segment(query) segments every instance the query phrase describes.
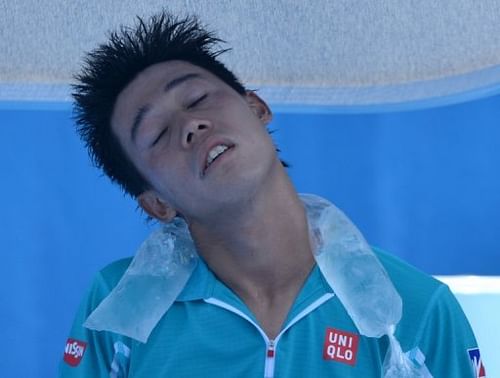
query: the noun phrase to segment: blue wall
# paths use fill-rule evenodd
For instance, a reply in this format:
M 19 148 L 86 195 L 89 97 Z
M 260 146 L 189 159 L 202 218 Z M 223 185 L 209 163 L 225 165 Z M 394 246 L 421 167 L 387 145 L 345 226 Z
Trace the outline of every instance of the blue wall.
M 330 199 L 346 212 L 362 230 L 370 243 L 389 250 L 429 273 L 436 274 L 471 274 L 494 275 L 500 272 L 500 96 L 459 105 L 419 111 L 365 115 L 306 114 L 277 114 L 275 139 L 283 152 L 281 156 L 293 165 L 289 172 L 299 191 L 318 193 Z
M 356 222 L 371 243 L 384 248 L 431 274 L 500 274 L 499 238 L 500 230 L 500 129 L 497 125 L 500 115 L 500 96 L 464 104 L 410 112 L 357 115 L 342 115 L 304 108 L 277 112 L 272 128 L 277 130 L 273 135 L 282 152 L 281 156 L 292 165 L 289 172 L 298 190 L 320 194 L 336 203 Z M 92 167 L 80 142 L 74 133 L 68 106 L 59 104 L 34 105 L 33 104 L 0 104 L 0 160 L 2 211 L 0 221 L 0 243 L 2 254 L 0 269 L 0 321 L 3 337 L 0 356 L 1 377 L 54 377 L 75 309 L 93 275 L 99 268 L 115 259 L 132 254 L 149 230 L 132 201 L 125 197 Z

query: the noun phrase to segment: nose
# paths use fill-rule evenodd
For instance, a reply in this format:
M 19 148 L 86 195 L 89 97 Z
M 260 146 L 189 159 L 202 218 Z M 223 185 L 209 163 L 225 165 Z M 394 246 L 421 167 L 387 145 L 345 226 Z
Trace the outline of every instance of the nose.
M 185 148 L 190 147 L 194 143 L 204 134 L 211 128 L 211 124 L 209 121 L 197 119 L 191 119 L 186 122 L 184 127 L 182 131 L 182 143 Z

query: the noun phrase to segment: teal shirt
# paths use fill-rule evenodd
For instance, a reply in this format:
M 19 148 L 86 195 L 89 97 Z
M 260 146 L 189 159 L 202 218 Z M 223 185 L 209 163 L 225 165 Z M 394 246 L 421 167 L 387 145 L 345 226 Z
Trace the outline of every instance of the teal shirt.
M 388 345 L 388 337 L 372 338 L 359 335 L 352 321 L 317 267 L 313 269 L 292 306 L 280 334 L 273 340 L 269 340 L 259 326 L 255 317 L 237 295 L 215 277 L 201 259 L 179 297 L 156 326 L 146 344 L 105 330 L 100 332 L 85 329 L 82 325 L 87 317 L 116 285 L 132 259 L 125 259 L 113 263 L 99 272 L 78 311 L 60 368 L 60 377 L 128 377 L 141 378 L 164 377 L 301 377 L 380 377 L 382 366 Z M 379 250 L 375 251 L 403 300 L 403 316 L 395 333 L 404 351 L 419 351 L 425 358 L 425 364 L 434 377 L 476 378 L 468 351 L 478 346 L 466 317 L 447 286 L 397 259 Z

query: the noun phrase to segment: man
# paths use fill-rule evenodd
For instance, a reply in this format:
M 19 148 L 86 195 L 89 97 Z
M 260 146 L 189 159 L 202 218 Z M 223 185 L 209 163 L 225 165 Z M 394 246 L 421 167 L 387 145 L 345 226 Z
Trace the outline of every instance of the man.
M 183 247 L 181 231 L 166 232 L 165 246 L 173 243 L 172 255 L 182 248 L 188 250 L 181 257 L 189 260 L 193 249 L 198 257 L 182 282 L 179 264 L 142 254 L 145 260 L 134 260 L 126 274 L 131 259 L 117 261 L 99 272 L 77 315 L 66 348 L 60 375 L 64 377 L 198 377 L 317 377 L 340 376 L 363 377 L 398 376 L 471 377 L 482 368 L 476 342 L 465 317 L 447 287 L 382 252 L 375 252 L 395 287 L 402 299 L 403 311 L 380 337 L 370 337 L 363 333 L 348 298 L 335 291 L 324 264 L 315 263 L 315 237 L 310 232 L 311 219 L 285 171 L 266 128 L 273 116 L 266 103 L 251 91 L 246 91 L 232 73 L 217 60 L 216 37 L 202 29 L 194 19 L 176 20 L 164 12 L 145 23 L 141 19 L 135 29 L 122 29 L 90 55 L 75 87 L 77 126 L 97 166 L 134 198 L 149 216 L 165 224 L 186 224 L 195 247 Z M 163 275 L 168 284 L 152 296 L 155 279 Z M 129 288 L 138 283 L 136 268 L 148 282 L 137 292 Z M 149 328 L 144 327 L 151 298 L 151 313 L 160 313 Z M 409 373 L 398 373 L 398 358 L 406 364 Z M 382 310 L 398 314 L 396 303 Z M 374 314 L 365 314 L 363 320 L 375 318 Z M 385 293 L 370 292 L 371 298 Z M 151 267 L 161 273 L 147 273 Z M 323 233 L 317 239 L 328 239 Z

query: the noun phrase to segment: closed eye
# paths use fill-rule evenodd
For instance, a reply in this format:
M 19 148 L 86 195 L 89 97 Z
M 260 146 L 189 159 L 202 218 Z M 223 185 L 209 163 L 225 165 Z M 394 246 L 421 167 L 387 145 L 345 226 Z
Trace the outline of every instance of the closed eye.
M 203 101 L 207 96 L 207 94 L 205 94 L 203 95 L 187 106 L 187 109 L 191 109 L 193 108 Z
M 165 127 L 160 133 L 155 140 L 154 140 L 150 146 L 150 147 L 154 147 L 166 132 L 168 129 L 168 127 Z
M 187 109 L 191 109 L 193 108 L 203 101 L 208 95 L 209 94 L 205 94 L 201 96 L 193 102 L 187 106 Z M 168 130 L 168 127 L 165 127 L 151 144 L 150 147 L 154 147 L 159 141 L 162 137 Z

